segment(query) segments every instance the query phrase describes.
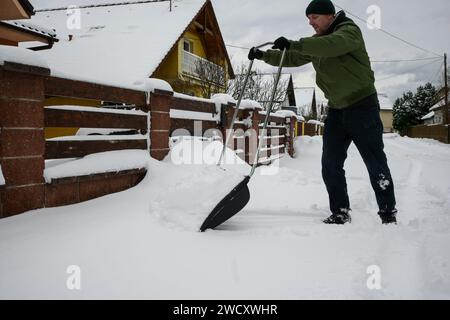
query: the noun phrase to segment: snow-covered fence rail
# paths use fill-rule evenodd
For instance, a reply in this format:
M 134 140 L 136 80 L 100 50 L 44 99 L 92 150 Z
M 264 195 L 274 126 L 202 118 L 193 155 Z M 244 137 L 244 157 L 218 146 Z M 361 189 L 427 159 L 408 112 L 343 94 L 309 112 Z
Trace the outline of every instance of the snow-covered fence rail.
M 148 129 L 148 123 L 147 114 L 141 111 L 117 110 L 107 110 L 100 108 L 69 106 L 53 106 L 44 108 L 44 121 L 45 127 L 75 127 L 128 129 L 134 131 L 139 134 L 129 135 L 110 135 L 104 136 L 98 135 L 80 136 L 68 136 L 46 140 L 45 153 L 45 159 L 82 157 L 89 154 L 108 151 L 130 149 L 148 149 L 146 136 Z
M 259 139 L 264 139 L 262 145 L 259 163 L 263 164 L 268 163 L 281 157 L 285 153 L 286 149 L 286 144 L 291 145 L 288 141 L 288 137 L 292 135 L 286 126 L 290 124 L 289 123 L 286 117 L 282 116 L 270 115 L 268 119 L 268 123 L 267 127 L 266 132 L 262 132 L 263 123 L 266 115 L 264 111 L 258 114 L 259 120 L 259 126 L 260 130 Z

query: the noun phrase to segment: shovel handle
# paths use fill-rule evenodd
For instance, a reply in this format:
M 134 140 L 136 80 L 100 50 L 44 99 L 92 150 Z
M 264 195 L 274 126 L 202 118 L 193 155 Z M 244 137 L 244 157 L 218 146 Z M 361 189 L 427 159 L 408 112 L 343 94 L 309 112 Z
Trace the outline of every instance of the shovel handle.
M 237 116 L 245 90 L 246 87 L 250 76 L 253 65 L 254 60 L 251 60 L 248 69 L 244 82 L 243 87 L 239 95 L 237 103 L 229 129 L 225 132 L 226 137 L 223 146 L 222 150 L 217 166 L 220 166 L 222 162 L 223 157 L 229 141 L 232 131 L 234 127 L 235 120 Z M 257 49 L 270 45 L 271 45 L 275 44 L 272 42 L 267 42 L 262 44 L 255 47 Z
M 267 126 L 269 117 L 273 107 L 276 93 L 278 84 L 281 76 L 281 72 L 283 67 L 284 59 L 286 55 L 286 47 L 282 52 L 279 65 L 277 74 L 274 85 L 268 109 L 266 110 L 266 114 L 264 123 L 263 127 L 261 131 L 259 131 L 259 141 L 255 159 L 250 172 L 249 177 L 251 177 L 254 173 L 259 160 L 260 151 L 261 149 L 264 138 L 262 135 L 264 134 Z

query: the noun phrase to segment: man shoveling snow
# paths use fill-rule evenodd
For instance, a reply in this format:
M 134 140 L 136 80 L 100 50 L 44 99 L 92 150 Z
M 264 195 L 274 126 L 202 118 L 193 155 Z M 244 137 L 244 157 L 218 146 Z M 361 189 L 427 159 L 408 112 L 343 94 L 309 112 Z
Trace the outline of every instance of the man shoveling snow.
M 322 175 L 329 195 L 330 208 L 332 215 L 323 221 L 330 224 L 343 224 L 351 221 L 349 200 L 344 168 L 344 164 L 350 144 L 353 140 L 360 153 L 368 170 L 372 187 L 375 193 L 381 219 L 383 224 L 396 223 L 396 205 L 393 182 L 385 153 L 382 135 L 383 127 L 379 113 L 380 108 L 374 81 L 374 76 L 361 31 L 358 26 L 341 11 L 336 14 L 334 4 L 329 0 L 313 0 L 305 10 L 310 24 L 316 32 L 314 36 L 301 38 L 298 42 L 281 37 L 275 40 L 272 50 L 264 51 L 254 48 L 250 49 L 248 56 L 249 60 L 260 59 L 273 66 L 280 64 L 281 51 L 287 49 L 283 67 L 298 67 L 311 62 L 317 74 L 316 83 L 324 93 L 329 102 L 329 109 L 323 136 Z

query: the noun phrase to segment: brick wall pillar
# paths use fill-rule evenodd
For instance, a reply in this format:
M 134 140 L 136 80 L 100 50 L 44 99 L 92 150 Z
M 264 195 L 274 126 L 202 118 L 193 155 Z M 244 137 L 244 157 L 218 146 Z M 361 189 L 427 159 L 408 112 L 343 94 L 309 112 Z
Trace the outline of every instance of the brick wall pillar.
M 44 76 L 51 74 L 48 69 L 22 65 L 6 62 L 0 68 L 0 162 L 6 184 L 2 189 L 0 196 L 0 217 L 7 217 L 30 210 L 44 207 L 45 200 L 43 175 L 45 146 L 44 129 Z
M 150 125 L 150 141 L 151 145 L 150 150 L 150 155 L 157 160 L 162 160 L 170 151 L 169 145 L 170 129 L 170 109 L 173 93 L 171 92 L 159 90 L 155 90 L 155 92 L 151 93 L 150 100 L 150 112 L 151 116 Z

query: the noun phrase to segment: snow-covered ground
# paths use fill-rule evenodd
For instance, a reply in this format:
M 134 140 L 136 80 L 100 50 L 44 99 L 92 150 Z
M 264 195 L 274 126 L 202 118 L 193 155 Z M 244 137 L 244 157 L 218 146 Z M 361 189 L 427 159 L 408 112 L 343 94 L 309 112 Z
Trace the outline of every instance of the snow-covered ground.
M 301 137 L 296 140 L 296 158 L 284 157 L 272 176 L 266 167 L 259 168 L 249 184 L 251 200 L 244 210 L 218 228 L 204 233 L 197 232 L 199 225 L 213 207 L 250 169 L 249 165 L 226 166 L 226 172 L 213 165 L 174 165 L 169 156 L 163 163 L 149 159 L 149 171 L 144 181 L 130 190 L 71 206 L 38 210 L 0 221 L 0 298 L 64 298 L 229 299 L 319 299 L 351 298 L 362 299 L 450 298 L 450 146 L 433 141 L 402 138 L 396 135 L 385 135 L 386 150 L 395 184 L 399 212 L 397 225 L 381 225 L 378 217 L 376 203 L 363 162 L 354 146 L 350 147 L 346 168 L 353 213 L 353 224 L 341 226 L 325 225 L 320 221 L 328 215 L 328 198 L 320 175 L 321 137 Z M 79 274 L 81 290 L 71 290 L 66 286 Z M 209 142 L 210 150 L 221 150 L 217 142 Z M 173 148 L 172 155 L 181 153 Z M 184 140 L 175 146 L 183 146 Z

